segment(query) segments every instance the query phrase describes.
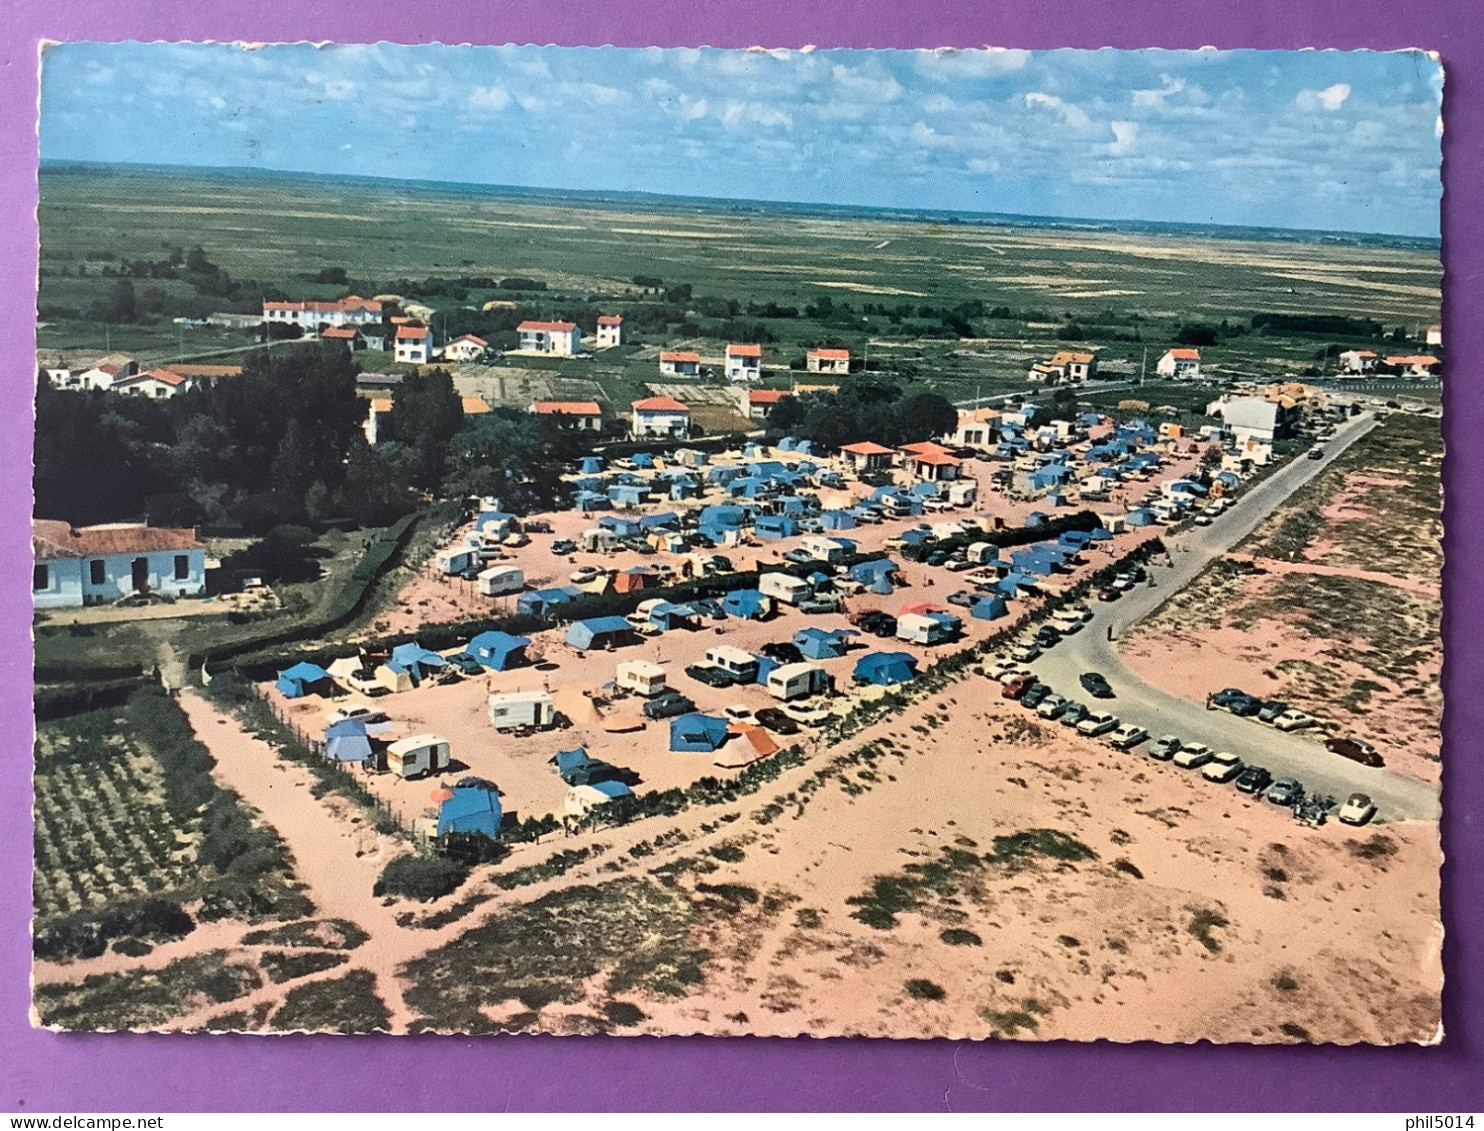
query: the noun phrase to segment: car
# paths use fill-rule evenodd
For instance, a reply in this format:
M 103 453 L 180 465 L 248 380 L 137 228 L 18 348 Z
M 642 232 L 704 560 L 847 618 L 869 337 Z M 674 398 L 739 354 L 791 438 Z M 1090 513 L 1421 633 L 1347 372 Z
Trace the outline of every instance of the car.
M 1384 761 L 1378 751 L 1369 743 L 1358 739 L 1336 736 L 1326 739 L 1325 745 L 1328 750 L 1368 767 L 1379 768 L 1384 765 Z
M 1052 625 L 1042 625 L 1035 634 L 1035 643 L 1045 650 L 1055 646 L 1062 638 L 1061 634 Z
M 790 719 L 795 722 L 811 726 L 820 726 L 833 717 L 833 713 L 826 707 L 805 702 L 786 702 L 779 709 Z
M 872 509 L 864 508 L 860 508 L 853 512 L 853 514 L 857 522 L 869 525 L 874 525 L 881 524 L 883 520 L 880 513 Z
M 1362 793 L 1351 793 L 1336 815 L 1341 823 L 1354 826 L 1361 826 L 1373 819 L 1376 813 L 1376 807 L 1369 795 Z
M 1183 747 L 1179 737 L 1167 734 L 1160 737 L 1151 744 L 1146 752 L 1150 758 L 1165 761 L 1171 760 L 1176 753 Z
M 1319 460 L 1324 458 L 1325 450 L 1321 447 L 1316 446 L 1310 449 L 1307 454 L 1307 458 L 1311 460 Z
M 580 585 L 595 581 L 604 574 L 603 570 L 594 566 L 583 566 L 569 574 L 569 579 L 573 584 Z
M 705 615 L 715 620 L 721 620 L 726 619 L 727 615 L 722 605 L 716 601 L 708 598 L 706 599 L 693 599 L 688 602 L 699 614 Z
M 1097 595 L 1097 600 L 1104 602 L 1115 602 L 1121 598 L 1122 594 L 1120 590 L 1113 588 L 1102 588 Z
M 1077 733 L 1087 737 L 1096 737 L 1116 730 L 1120 724 L 1120 720 L 1114 715 L 1107 713 L 1091 713 L 1075 726 Z
M 448 655 L 447 660 L 452 665 L 463 675 L 476 675 L 481 674 L 486 670 L 467 650 Z
M 1081 631 L 1086 622 L 1079 617 L 1070 617 L 1059 615 L 1050 622 L 1052 627 L 1063 636 L 1071 635 Z
M 1051 693 L 1050 686 L 1037 682 L 1029 686 L 1020 697 L 1021 705 L 1029 709 L 1036 709 Z
M 1226 688 L 1211 695 L 1210 701 L 1213 706 L 1227 708 L 1232 702 L 1243 699 L 1252 698 L 1244 691 L 1237 688 Z
M 1036 683 L 1034 675 L 1026 674 L 1017 674 L 1011 677 L 1007 677 L 1007 681 L 1002 681 L 1002 697 L 1009 699 L 1019 699 Z
M 967 590 L 960 590 L 950 595 L 947 599 L 948 604 L 971 608 L 981 599 L 981 595 L 973 591 Z
M 1114 692 L 1104 676 L 1096 672 L 1084 672 L 1078 679 L 1083 688 L 1096 698 L 1109 698 L 1114 697 Z
M 1057 721 L 1064 726 L 1075 728 L 1090 712 L 1086 706 L 1076 701 L 1069 701 Z
M 1246 794 L 1257 795 L 1263 793 L 1272 782 L 1272 774 L 1263 767 L 1255 765 L 1249 765 L 1236 776 L 1234 784 L 1237 790 Z
M 1195 743 L 1182 746 L 1180 750 L 1174 754 L 1172 761 L 1174 765 L 1188 769 L 1199 769 L 1212 759 L 1213 753 L 1203 744 Z
M 1033 679 L 1035 674 L 1028 669 L 1020 665 L 1014 665 L 996 679 L 1002 685 L 1007 684 L 1017 679 L 1022 678 Z
M 927 556 L 924 564 L 930 567 L 938 567 L 944 565 L 950 556 L 946 551 L 934 551 Z
M 798 529 L 803 533 L 810 534 L 820 534 L 823 530 L 823 523 L 817 518 L 807 516 L 797 520 Z
M 816 596 L 801 599 L 795 607 L 800 613 L 809 614 L 820 614 L 836 612 L 840 606 L 839 598 L 831 596 Z
M 1050 720 L 1057 719 L 1068 704 L 1068 700 L 1064 697 L 1053 693 L 1046 695 L 1036 707 L 1038 716 Z
M 1284 731 L 1291 731 L 1301 729 L 1315 725 L 1317 721 L 1313 716 L 1296 709 L 1288 709 L 1274 719 L 1273 724 L 1277 729 Z
M 1063 610 L 1061 615 L 1080 618 L 1084 622 L 1092 620 L 1094 613 L 1090 607 L 1083 605 L 1069 607 Z
M 1020 663 L 1029 663 L 1038 658 L 1042 653 L 1041 648 L 1031 644 L 1025 644 L 1011 651 L 1011 658 Z
M 554 540 L 550 548 L 552 553 L 556 555 L 568 555 L 576 552 L 577 548 L 575 542 L 565 539 Z
M 779 708 L 765 708 L 756 712 L 755 716 L 757 723 L 779 735 L 792 736 L 800 733 L 799 724 L 789 717 Z
M 885 613 L 881 613 L 876 616 L 868 616 L 862 620 L 859 627 L 869 634 L 882 638 L 891 638 L 895 636 L 897 627 L 897 621 L 895 617 Z
M 803 655 L 798 647 L 790 642 L 771 642 L 763 644 L 759 650 L 762 655 L 774 660 L 781 665 L 797 663 L 804 661 Z
M 717 666 L 706 664 L 694 664 L 687 666 L 684 670 L 685 674 L 691 678 L 708 686 L 720 688 L 733 686 L 737 682 L 732 674 Z
M 1270 785 L 1264 795 L 1268 801 L 1281 806 L 1290 807 L 1300 803 L 1304 796 L 1304 790 L 1301 784 L 1293 779 L 1279 779 Z
M 734 572 L 735 568 L 730 558 L 723 555 L 711 555 L 705 563 L 703 568 L 706 573 L 729 573 Z
M 1226 751 L 1213 753 L 1207 764 L 1199 768 L 1201 775 L 1209 781 L 1220 783 L 1229 782 L 1243 771 L 1244 765 L 1236 755 Z
M 641 712 L 650 720 L 659 720 L 687 714 L 695 710 L 697 705 L 688 697 L 675 691 L 667 691 L 645 702 Z
M 1129 750 L 1143 742 L 1149 737 L 1147 731 L 1142 728 L 1132 724 L 1123 724 L 1109 736 L 1109 745 L 1120 750 Z
M 970 562 L 967 558 L 955 556 L 951 556 L 944 566 L 945 569 L 952 572 L 961 572 L 970 569 L 975 563 Z
M 800 548 L 787 550 L 782 556 L 785 561 L 796 564 L 809 564 L 817 560 L 814 555 Z
M 731 721 L 750 723 L 755 721 L 753 709 L 743 704 L 732 704 L 722 708 L 722 714 Z
M 384 712 L 372 707 L 362 706 L 351 706 L 338 709 L 327 714 L 326 718 L 328 723 L 333 724 L 344 721 L 356 721 L 366 724 L 388 723 L 388 717 Z
M 527 534 L 520 532 L 515 532 L 506 536 L 501 542 L 502 546 L 513 548 L 518 548 L 523 547 L 529 544 L 531 540 Z
M 1213 517 L 1203 512 L 1196 515 L 1193 521 L 1196 526 L 1207 527 L 1213 525 Z
M 1276 719 L 1290 710 L 1290 704 L 1284 701 L 1272 700 L 1263 703 L 1257 714 L 1259 721 L 1267 723 L 1274 723 Z
M 1019 666 L 1014 661 L 1001 657 L 995 657 L 983 670 L 983 674 L 988 678 L 994 681 L 999 681 L 1002 676 L 1018 670 Z

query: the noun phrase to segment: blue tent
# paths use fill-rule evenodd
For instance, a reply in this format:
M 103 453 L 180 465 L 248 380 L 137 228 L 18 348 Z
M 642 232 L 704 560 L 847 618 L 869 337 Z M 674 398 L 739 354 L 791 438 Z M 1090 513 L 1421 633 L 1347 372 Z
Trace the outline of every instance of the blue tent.
M 608 616 L 576 621 L 570 626 L 565 638 L 567 644 L 582 651 L 622 646 L 633 642 L 635 634 L 632 626 L 622 616 Z
M 390 659 L 390 666 L 399 666 L 403 670 L 442 668 L 448 661 L 440 654 L 425 648 L 414 641 L 393 647 Z M 421 670 L 414 673 L 423 674 Z
M 754 534 L 759 538 L 772 540 L 792 537 L 798 533 L 797 523 L 791 518 L 780 515 L 770 515 L 758 519 L 754 526 Z
M 1107 541 L 1113 538 L 1112 532 L 1103 527 L 1098 527 L 1091 532 L 1090 537 L 1091 541 Z
M 1137 508 L 1128 512 L 1126 519 L 1127 525 L 1141 527 L 1153 524 L 1154 518 L 1153 512 L 1142 508 Z
M 1058 541 L 1063 546 L 1079 549 L 1084 547 L 1093 540 L 1092 534 L 1086 531 L 1070 530 L 1064 532 L 1059 536 Z
M 729 722 L 723 718 L 696 713 L 691 713 L 672 719 L 670 726 L 670 750 L 682 752 L 713 752 L 726 741 L 729 731 Z
M 700 485 L 687 478 L 677 478 L 671 482 L 669 496 L 672 501 L 681 501 L 697 497 L 700 492 Z
M 637 485 L 619 484 L 608 488 L 607 495 L 610 501 L 616 506 L 629 507 L 636 507 L 642 504 L 647 490 Z
M 652 454 L 645 452 L 637 453 L 630 457 L 630 461 L 635 468 L 653 468 L 655 461 Z
M 1037 528 L 1044 525 L 1047 517 L 1043 512 L 1034 511 L 1027 515 L 1024 525 L 1028 528 Z
M 319 666 L 308 662 L 301 662 L 280 673 L 275 686 L 285 698 L 297 698 L 327 690 L 330 683 L 329 673 Z
M 734 465 L 720 465 L 708 468 L 707 475 L 708 482 L 724 485 L 738 478 L 744 477 L 745 473 L 743 469 Z
M 797 438 L 790 436 L 785 436 L 780 439 L 775 446 L 777 450 L 790 452 L 794 450 L 797 442 Z
M 907 491 L 910 495 L 925 499 L 938 497 L 940 491 L 937 482 L 924 481 L 913 484 Z
M 900 572 L 897 566 L 890 558 L 880 558 L 857 562 L 849 568 L 850 578 L 868 586 L 884 581 L 889 587 L 891 577 Z
M 442 802 L 438 812 L 437 835 L 441 837 L 453 833 L 480 834 L 494 839 L 498 834 L 502 819 L 502 808 L 497 790 L 484 786 L 454 787 L 452 797 Z
M 696 628 L 697 609 L 689 605 L 663 602 L 650 610 L 650 623 L 666 631 L 681 628 Z
M 909 682 L 915 677 L 916 659 L 908 653 L 894 652 L 872 652 L 860 658 L 855 665 L 853 672 L 855 680 L 880 686 L 887 686 Z
M 663 512 L 639 518 L 638 524 L 641 530 L 650 530 L 674 526 L 678 521 L 678 516 L 673 512 Z
M 746 509 L 740 506 L 727 504 L 705 506 L 700 513 L 700 526 L 728 529 L 740 529 L 747 521 L 748 513 Z
M 1034 588 L 1036 584 L 1035 579 L 1018 572 L 1012 572 L 997 582 L 995 586 L 996 591 L 1005 596 L 1012 597 L 1017 596 L 1020 590 Z
M 721 602 L 723 611 L 729 615 L 745 619 L 760 619 L 770 607 L 768 599 L 756 589 L 738 589 L 726 593 Z
M 971 617 L 982 620 L 993 620 L 1003 618 L 1008 613 L 1007 604 L 1002 596 L 980 598 L 970 609 Z
M 640 532 L 640 522 L 632 518 L 616 515 L 604 515 L 599 518 L 597 524 L 599 528 L 611 531 L 616 537 L 628 537 Z
M 580 464 L 580 473 L 584 475 L 595 475 L 601 472 L 603 468 L 603 458 L 596 456 L 586 456 L 581 459 Z
M 732 480 L 727 486 L 728 492 L 733 497 L 758 498 L 766 492 L 768 485 L 764 479 L 754 476 L 748 476 Z
M 817 660 L 837 658 L 845 655 L 849 638 L 857 634 L 847 630 L 826 631 L 818 628 L 809 627 L 800 630 L 793 635 L 793 643 L 806 658 Z
M 372 751 L 365 724 L 360 719 L 344 719 L 328 726 L 324 733 L 324 753 L 327 758 L 342 762 L 362 762 L 371 757 Z
M 562 780 L 569 785 L 586 784 L 584 771 L 592 762 L 584 746 L 571 750 L 558 750 L 551 760 L 555 765 Z
M 521 615 L 541 615 L 552 606 L 567 603 L 583 595 L 583 591 L 574 586 L 567 586 L 528 591 L 520 594 L 516 602 L 516 612 Z
M 781 665 L 778 660 L 766 655 L 760 655 L 756 656 L 757 664 L 757 673 L 753 682 L 760 686 L 766 686 L 769 673 Z
M 606 508 L 611 504 L 607 496 L 593 491 L 581 490 L 574 497 L 574 505 L 579 511 L 586 512 Z
M 1034 488 L 1040 490 L 1063 484 L 1071 477 L 1071 469 L 1064 464 L 1054 463 L 1041 468 L 1032 474 L 1031 481 Z
M 821 516 L 822 524 L 825 530 L 846 530 L 855 528 L 857 524 L 854 515 L 845 510 L 825 510 Z
M 525 660 L 524 650 L 531 642 L 527 637 L 508 634 L 502 631 L 487 631 L 474 636 L 465 648 L 473 658 L 484 667 L 494 671 L 503 671 L 522 664 Z

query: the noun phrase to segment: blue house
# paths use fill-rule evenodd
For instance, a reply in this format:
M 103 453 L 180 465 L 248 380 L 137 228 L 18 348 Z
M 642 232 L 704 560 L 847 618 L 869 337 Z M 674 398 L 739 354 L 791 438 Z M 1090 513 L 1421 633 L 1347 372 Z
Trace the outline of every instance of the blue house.
M 482 666 L 493 671 L 503 671 L 523 664 L 526 660 L 524 649 L 532 643 L 528 638 L 509 634 L 502 631 L 487 631 L 474 636 L 468 643 L 465 650 Z
M 737 589 L 726 593 L 721 602 L 723 610 L 726 614 L 744 619 L 762 619 L 771 609 L 771 600 L 755 589 Z
M 793 643 L 807 659 L 824 660 L 842 657 L 846 654 L 848 642 L 856 633 L 846 630 L 828 631 L 812 627 L 808 627 L 800 630 L 793 635 Z
M 674 718 L 670 725 L 670 751 L 712 753 L 725 742 L 729 734 L 729 722 L 724 718 L 695 713 L 691 713 Z
M 567 644 L 581 651 L 621 647 L 634 642 L 635 634 L 633 627 L 622 616 L 608 616 L 576 621 L 569 628 L 565 638 Z
M 328 726 L 324 733 L 324 753 L 327 758 L 341 762 L 364 762 L 373 755 L 365 724 L 360 719 L 344 719 Z
M 908 653 L 896 652 L 872 652 L 860 658 L 853 669 L 853 676 L 856 681 L 881 686 L 889 686 L 909 682 L 915 677 L 916 659 Z
M 308 662 L 300 662 L 281 672 L 275 686 L 285 698 L 298 698 L 313 694 L 322 694 L 329 691 L 332 685 L 329 673 L 319 666 Z
M 439 808 L 436 835 L 440 837 L 453 833 L 482 835 L 493 839 L 498 835 L 503 815 L 498 791 L 487 784 L 460 786 L 453 788 L 453 796 L 443 801 Z

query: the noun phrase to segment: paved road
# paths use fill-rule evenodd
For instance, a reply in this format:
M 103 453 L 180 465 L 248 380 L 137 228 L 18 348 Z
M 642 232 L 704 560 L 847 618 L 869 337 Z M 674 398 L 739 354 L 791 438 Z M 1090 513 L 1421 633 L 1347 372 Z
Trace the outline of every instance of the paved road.
M 1154 736 L 1170 733 L 1267 767 L 1277 777 L 1293 776 L 1310 790 L 1327 793 L 1342 801 L 1350 792 L 1367 792 L 1377 804 L 1379 818 L 1393 820 L 1436 820 L 1440 812 L 1439 796 L 1434 786 L 1387 770 L 1364 767 L 1330 752 L 1314 740 L 1280 732 L 1265 725 L 1174 696 L 1148 684 L 1124 666 L 1108 636 L 1109 625 L 1118 638 L 1190 582 L 1216 557 L 1232 548 L 1298 488 L 1313 478 L 1344 450 L 1376 425 L 1369 414 L 1350 420 L 1326 446 L 1324 460 L 1295 459 L 1246 494 L 1215 523 L 1166 540 L 1172 551 L 1173 569 L 1161 563 L 1150 570 L 1156 587 L 1138 587 L 1115 603 L 1094 602 L 1094 617 L 1088 625 L 1029 665 L 1040 679 L 1058 692 L 1116 714 L 1120 719 L 1143 727 Z M 1104 673 L 1116 693 L 1112 700 L 1094 701 L 1082 691 L 1077 677 L 1090 670 Z M 1129 756 L 1144 757 L 1144 746 Z

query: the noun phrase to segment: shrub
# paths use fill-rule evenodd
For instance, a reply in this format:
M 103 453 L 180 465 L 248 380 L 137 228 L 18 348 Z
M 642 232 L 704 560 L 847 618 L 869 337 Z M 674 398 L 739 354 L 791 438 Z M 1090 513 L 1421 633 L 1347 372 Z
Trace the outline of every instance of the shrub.
M 940 940 L 947 945 L 956 946 L 982 946 L 982 938 L 976 933 L 967 929 L 955 928 L 950 928 L 940 932 Z
M 907 994 L 916 1000 L 941 1001 L 946 998 L 946 991 L 940 986 L 930 980 L 922 979 L 911 979 L 904 984 Z
M 393 860 L 383 870 L 373 889 L 373 894 L 379 896 L 386 895 L 429 902 L 450 894 L 462 884 L 469 874 L 468 867 L 462 863 L 440 856 L 406 855 Z

